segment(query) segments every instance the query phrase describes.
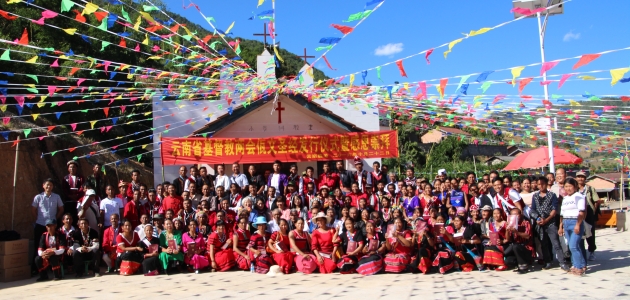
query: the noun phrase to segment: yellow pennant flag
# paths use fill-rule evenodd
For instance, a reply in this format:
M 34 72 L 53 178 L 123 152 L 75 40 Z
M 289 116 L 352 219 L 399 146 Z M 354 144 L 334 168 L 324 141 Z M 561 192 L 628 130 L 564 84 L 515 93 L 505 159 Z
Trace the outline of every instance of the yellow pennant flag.
M 0 107 L 0 111 L 5 112 L 7 108 L 7 105 L 1 105 Z
M 150 22 L 154 24 L 157 23 L 152 17 L 149 13 L 145 12 L 140 12 L 141 15 Z
M 142 43 L 142 44 L 147 45 L 149 45 L 149 41 L 148 34 L 145 34 L 145 38 Z
M 264 2 L 266 0 L 258 0 L 258 4 L 257 7 L 261 6 Z
M 627 73 L 630 69 L 630 68 L 622 68 L 618 69 L 610 70 L 610 73 L 612 78 L 611 82 L 611 86 L 613 86 L 621 79 L 622 79 L 626 72 Z
M 281 56 L 280 56 L 276 46 L 274 46 L 274 52 L 276 56 L 280 61 L 284 63 L 284 61 Z
M 69 28 L 67 29 L 63 29 L 63 31 L 70 35 L 74 35 L 77 30 L 76 28 Z
M 570 104 L 570 106 L 580 106 L 582 105 L 578 102 L 574 100 L 569 100 Z
M 493 29 L 491 28 L 489 28 L 485 27 L 487 28 L 482 28 L 476 31 L 472 29 L 468 35 L 469 37 L 479 35 L 487 32 Z
M 225 32 L 225 35 L 229 35 L 228 34 L 233 27 L 235 23 L 235 22 L 234 20 Z
M 37 107 L 40 108 L 44 107 L 46 104 L 47 103 L 37 103 Z
M 32 114 L 33 119 L 34 121 L 38 118 L 39 114 Z
M 520 77 L 521 75 L 522 70 L 526 67 L 523 66 L 519 66 L 521 67 L 517 67 L 511 68 L 512 79 L 512 83 L 513 87 L 515 86 L 516 82 L 516 78 Z
M 482 102 L 476 102 L 475 104 L 474 102 L 473 108 L 477 108 L 482 105 Z
M 91 14 L 98 10 L 99 8 L 100 7 L 95 4 L 91 3 L 87 3 L 82 13 L 82 15 Z
M 97 121 L 90 121 L 91 127 L 91 129 L 94 129 L 94 126 Z
M 597 78 L 592 76 L 586 75 L 582 75 L 584 76 L 579 76 L 577 77 L 583 80 L 594 80 Z
M 438 92 L 440 95 L 440 99 L 443 99 L 444 95 L 443 90 L 442 92 L 441 86 L 437 85 L 436 84 L 436 88 Z
M 14 4 L 22 2 L 22 0 L 8 0 L 7 3 L 8 4 Z
M 353 85 L 353 83 L 355 79 L 355 75 L 353 74 L 351 74 L 349 78 L 350 86 L 351 88 Z
M 133 27 L 135 31 L 138 31 L 141 24 L 141 16 L 138 16 L 138 17 L 135 24 L 134 23 L 134 27 Z
M 448 54 L 451 53 L 453 46 L 461 42 L 463 39 L 460 38 L 460 39 L 455 40 L 449 43 L 449 48 L 448 50 L 444 52 L 444 56 L 446 60 Z
M 35 56 L 26 61 L 28 63 L 36 63 L 38 56 Z

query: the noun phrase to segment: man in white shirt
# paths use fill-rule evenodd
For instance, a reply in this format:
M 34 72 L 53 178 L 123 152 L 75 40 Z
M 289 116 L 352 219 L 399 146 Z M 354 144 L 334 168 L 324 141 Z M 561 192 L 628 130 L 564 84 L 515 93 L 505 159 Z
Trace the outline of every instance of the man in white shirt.
M 35 220 L 34 231 L 34 235 L 33 235 L 35 242 L 39 242 L 40 237 L 46 232 L 46 221 L 52 219 L 56 220 L 62 216 L 64 212 L 64 204 L 59 195 L 52 192 L 54 187 L 52 179 L 46 179 L 43 184 L 44 192 L 41 193 L 35 196 L 32 203 L 31 212 Z M 32 264 L 32 270 L 37 271 L 35 268 L 35 264 Z M 36 248 L 34 253 L 36 255 Z
M 230 179 L 231 183 L 236 183 L 240 188 L 242 191 L 245 187 L 245 186 L 249 185 L 246 174 L 240 173 L 240 167 L 238 163 L 233 163 L 232 168 L 233 174 Z
M 268 222 L 267 230 L 269 233 L 273 233 L 280 230 L 279 224 L 280 222 L 281 215 L 281 211 L 277 208 L 272 211 L 272 220 Z
M 189 191 L 189 184 L 192 183 L 196 183 L 198 178 L 199 178 L 198 170 L 196 166 L 192 166 L 190 169 L 190 176 L 185 180 L 184 187 L 184 191 Z
M 86 190 L 85 195 L 82 200 L 77 203 L 77 209 L 79 218 L 83 218 L 87 219 L 91 228 L 97 231 L 101 228 L 98 226 L 100 218 L 100 210 L 97 201 L 96 197 L 95 192 L 91 187 L 86 185 Z
M 123 215 L 123 211 L 124 207 L 121 199 L 114 196 L 114 191 L 112 185 L 107 185 L 105 189 L 107 197 L 101 200 L 100 207 L 100 221 L 98 225 L 103 229 L 110 227 L 111 223 L 110 219 L 112 214 L 117 213 L 115 214 Z
M 215 189 L 220 186 L 224 186 L 224 191 L 229 191 L 231 182 L 229 177 L 225 175 L 224 167 L 226 167 L 222 164 L 218 165 L 217 166 L 217 171 L 218 175 L 216 175 L 215 182 Z

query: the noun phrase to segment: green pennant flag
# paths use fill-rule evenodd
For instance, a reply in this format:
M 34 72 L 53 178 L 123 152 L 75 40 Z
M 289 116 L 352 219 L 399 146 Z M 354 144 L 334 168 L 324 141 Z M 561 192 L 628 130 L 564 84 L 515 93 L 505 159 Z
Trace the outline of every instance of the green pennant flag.
M 207 133 L 203 133 L 201 134 L 205 139 L 207 137 Z
M 216 48 L 215 48 L 217 43 L 221 44 L 220 41 L 215 41 L 211 43 L 210 46 L 211 49 L 216 50 Z
M 468 80 L 471 75 L 464 75 L 466 76 L 462 76 L 458 85 L 456 89 L 456 91 L 458 91 L 462 85 L 464 83 Z
M 73 1 L 69 0 L 62 0 L 61 3 L 61 12 L 69 12 L 71 9 L 75 4 Z
M 129 23 L 133 24 L 133 22 L 130 18 L 128 14 L 124 9 L 124 7 L 122 7 L 121 13 L 124 19 Z
M 128 152 L 132 152 L 131 151 L 133 148 L 134 147 L 129 147 L 127 148 Z
M 78 160 L 78 156 L 74 156 L 73 159 L 73 160 L 77 161 L 75 160 Z
M 106 41 L 102 41 L 102 47 L 100 51 L 102 51 L 100 52 L 104 51 L 105 48 L 111 44 L 111 43 Z
M 212 17 L 206 17 L 206 20 L 209 22 L 216 22 L 214 18 Z
M 168 133 L 169 132 L 168 128 L 167 130 L 164 130 L 164 133 Z
M 355 21 L 360 20 L 368 16 L 372 13 L 372 10 L 365 10 L 365 11 L 353 14 L 349 16 L 347 20 L 343 21 L 344 22 L 351 22 Z
M 380 76 L 381 66 L 377 66 L 379 67 L 376 67 L 377 74 L 377 78 L 382 82 L 381 75 Z
M 31 129 L 24 129 L 23 132 L 24 133 L 27 138 L 30 133 L 31 133 Z
M 142 154 L 138 154 L 136 157 L 138 162 L 139 160 L 140 162 L 142 155 Z
M 53 156 L 58 152 L 56 151 L 52 151 L 51 154 L 51 156 Z
M 486 90 L 491 86 L 492 82 L 488 81 L 487 81 L 485 82 L 484 82 L 480 88 L 485 95 Z
M 6 49 L 8 50 L 5 50 L 3 54 L 0 56 L 0 60 L 11 60 L 10 55 L 10 50 Z
M 102 22 L 97 28 L 102 29 L 100 30 L 107 31 L 108 29 L 108 18 L 104 18 L 103 17 Z
M 235 53 L 238 55 L 240 55 L 241 51 L 240 47 L 240 43 L 239 46 L 238 44 L 235 50 Z
M 37 94 L 38 92 L 39 91 L 35 88 L 27 88 L 26 90 L 32 93 Z
M 143 5 L 143 8 L 145 12 L 160 10 L 159 8 L 155 6 L 151 6 Z
M 89 111 L 86 109 L 84 110 L 80 110 L 81 112 L 86 113 Z
M 334 46 L 332 45 L 328 45 L 330 46 L 317 47 L 315 50 L 315 51 L 328 50 L 332 48 Z

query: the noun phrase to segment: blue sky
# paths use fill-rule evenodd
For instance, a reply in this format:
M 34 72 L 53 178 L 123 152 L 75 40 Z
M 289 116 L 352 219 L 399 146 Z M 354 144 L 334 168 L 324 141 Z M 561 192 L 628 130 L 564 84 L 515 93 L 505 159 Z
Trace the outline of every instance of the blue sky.
M 415 0 L 386 0 L 384 4 L 353 32 L 339 43 L 327 56 L 336 71 L 329 70 L 322 60 L 315 65 L 329 76 L 335 77 L 372 67 L 455 40 L 471 30 L 494 26 L 513 19 L 511 1 Z M 430 56 L 431 64 L 427 66 L 423 55 L 403 61 L 409 78 L 401 77 L 395 65 L 386 66 L 381 70 L 382 84 L 392 84 L 396 81 L 415 82 L 506 68 L 540 62 L 537 22 L 535 17 L 514 22 L 484 34 L 466 39 L 455 46 L 446 60 L 442 54 L 447 48 L 438 49 Z M 565 15 L 550 17 L 545 40 L 547 61 L 630 46 L 630 19 L 626 16 L 630 9 L 630 1 L 614 0 L 589 1 L 585 0 L 573 0 L 565 4 Z M 322 52 L 314 52 L 321 37 L 342 37 L 340 33 L 329 25 L 334 24 L 354 25 L 356 23 L 341 23 L 351 14 L 362 11 L 367 0 L 276 0 L 276 28 L 281 47 L 300 55 L 306 46 L 309 55 L 319 56 Z M 271 8 L 271 0 L 267 0 L 260 8 L 256 8 L 257 0 L 236 0 L 226 1 L 207 0 L 196 2 L 204 13 L 215 18 L 217 27 L 224 30 L 235 20 L 233 31 L 237 37 L 262 39 L 251 34 L 261 32 L 263 20 L 247 20 L 251 15 Z M 558 91 L 556 82 L 550 85 L 550 94 L 581 95 L 587 91 L 593 94 L 630 95 L 630 83 L 612 85 L 607 81 L 569 81 Z M 604 56 L 577 71 L 605 70 L 630 66 L 630 51 L 622 51 Z M 182 10 L 182 1 L 166 0 L 169 9 L 182 15 L 199 24 L 209 27 L 195 9 Z M 518 90 L 507 84 L 496 84 L 488 89 L 487 94 L 518 94 Z M 568 74 L 577 59 L 559 63 L 549 74 Z M 528 95 L 543 95 L 543 90 L 536 78 L 523 92 Z M 401 50 L 382 55 L 375 55 L 376 49 L 389 44 L 399 45 L 391 48 Z M 512 78 L 509 70 L 490 74 L 488 80 L 499 80 Z M 539 76 L 540 66 L 525 68 L 521 77 Z M 367 77 L 374 84 L 381 84 L 372 70 Z M 479 94 L 478 86 L 470 85 L 469 94 Z M 610 77 L 609 72 L 592 74 L 596 77 Z M 454 94 L 456 86 L 448 86 L 446 94 Z M 357 74 L 355 84 L 361 83 L 361 76 Z M 451 79 L 448 83 L 457 83 L 460 79 Z M 430 88 L 429 93 L 435 93 L 435 88 Z M 474 81 L 475 75 L 467 81 Z

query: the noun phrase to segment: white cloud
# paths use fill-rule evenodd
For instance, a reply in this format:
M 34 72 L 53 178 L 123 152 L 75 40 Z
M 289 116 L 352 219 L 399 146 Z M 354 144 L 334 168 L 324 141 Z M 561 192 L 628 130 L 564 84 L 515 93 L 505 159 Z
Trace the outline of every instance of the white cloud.
M 581 35 L 580 33 L 573 33 L 573 31 L 570 31 L 564 35 L 563 40 L 564 42 L 568 42 L 573 40 L 577 40 L 580 39 Z
M 387 56 L 395 54 L 403 51 L 403 43 L 398 43 L 392 44 L 394 43 L 390 43 L 385 45 L 380 46 L 375 49 L 374 54 L 377 56 Z

